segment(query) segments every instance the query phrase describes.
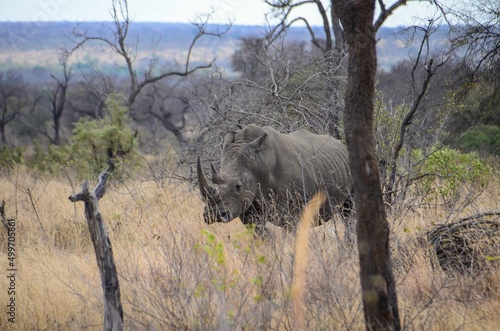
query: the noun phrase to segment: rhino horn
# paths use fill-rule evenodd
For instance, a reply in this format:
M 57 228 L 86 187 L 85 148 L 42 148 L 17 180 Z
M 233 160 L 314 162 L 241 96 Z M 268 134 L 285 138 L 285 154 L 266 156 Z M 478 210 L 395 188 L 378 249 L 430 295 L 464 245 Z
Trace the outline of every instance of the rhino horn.
M 212 176 L 212 182 L 216 184 L 221 184 L 223 183 L 223 179 L 222 178 L 219 174 L 217 170 L 215 168 L 213 164 L 211 162 Z
M 214 194 L 216 190 L 211 186 L 207 180 L 201 165 L 200 157 L 198 155 L 197 162 L 197 170 L 199 186 L 202 197 L 205 199 L 209 198 L 210 196 Z

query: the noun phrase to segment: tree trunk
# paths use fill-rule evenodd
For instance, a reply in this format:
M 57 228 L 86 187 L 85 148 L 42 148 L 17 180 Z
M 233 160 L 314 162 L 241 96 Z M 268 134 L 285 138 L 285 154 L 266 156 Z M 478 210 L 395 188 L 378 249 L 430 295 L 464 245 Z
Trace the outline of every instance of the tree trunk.
M 5 145 L 7 144 L 7 141 L 5 131 L 5 125 L 2 124 L 4 123 L 0 123 L 0 144 Z
M 101 280 L 101 284 L 104 296 L 104 314 L 103 331 L 119 331 L 123 330 L 123 313 L 120 295 L 120 289 L 111 243 L 108 235 L 101 215 L 98 209 L 98 201 L 104 195 L 106 188 L 106 183 L 109 172 L 106 170 L 100 174 L 98 183 L 94 190 L 89 191 L 88 182 L 84 182 L 82 192 L 70 196 L 69 198 L 72 202 L 83 201 L 85 205 L 85 214 L 91 238 L 94 248 L 98 267 L 100 272 Z
M 390 262 L 389 237 L 389 228 L 385 213 L 373 133 L 373 120 L 376 65 L 375 32 L 373 24 L 375 0 L 359 0 L 355 1 L 333 0 L 335 10 L 343 25 L 349 53 L 348 72 L 348 82 L 345 100 L 344 122 L 352 176 L 354 180 L 354 201 L 357 219 L 357 233 L 363 306 L 367 330 L 399 330 L 400 326 L 395 285 Z
M 54 116 L 54 145 L 60 146 L 60 133 L 59 135 L 60 129 L 60 117 L 58 117 Z

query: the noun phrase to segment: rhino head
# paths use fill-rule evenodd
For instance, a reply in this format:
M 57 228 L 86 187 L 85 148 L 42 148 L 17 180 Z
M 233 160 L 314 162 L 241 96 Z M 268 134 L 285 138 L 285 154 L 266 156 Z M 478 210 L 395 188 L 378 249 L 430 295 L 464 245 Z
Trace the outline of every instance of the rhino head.
M 237 217 L 242 218 L 246 211 L 252 204 L 256 196 L 259 185 L 259 181 L 256 175 L 259 169 L 257 154 L 260 150 L 267 135 L 266 133 L 252 141 L 235 141 L 235 132 L 228 132 L 224 137 L 224 144 L 221 162 L 221 169 L 219 173 L 211 164 L 212 174 L 211 180 L 209 180 L 203 171 L 199 156 L 197 163 L 197 169 L 199 186 L 202 197 L 205 203 L 204 215 L 204 219 L 207 224 L 218 222 L 228 223 Z

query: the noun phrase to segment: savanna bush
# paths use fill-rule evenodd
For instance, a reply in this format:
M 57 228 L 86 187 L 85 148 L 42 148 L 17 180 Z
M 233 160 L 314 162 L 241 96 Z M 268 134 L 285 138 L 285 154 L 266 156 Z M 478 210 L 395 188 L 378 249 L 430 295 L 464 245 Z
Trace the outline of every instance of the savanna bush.
M 130 126 L 131 119 L 128 115 L 128 109 L 124 104 L 123 96 L 114 94 L 108 96 L 104 110 L 104 117 L 100 119 L 87 120 L 80 120 L 76 125 L 73 131 L 72 144 L 70 150 L 72 164 L 77 173 L 78 177 L 83 178 L 94 177 L 111 163 L 115 166 L 114 174 L 115 178 L 121 178 L 124 174 L 126 168 L 128 172 L 138 169 L 140 162 L 140 158 L 138 150 L 138 135 Z
M 471 129 L 463 135 L 457 143 L 458 147 L 463 150 L 470 151 L 478 151 L 485 154 L 500 156 L 500 126 L 492 125 L 482 125 Z
M 388 161 L 390 159 L 394 146 L 399 138 L 401 123 L 403 121 L 405 114 L 409 110 L 404 106 L 395 107 L 390 110 L 386 107 L 379 96 L 376 100 L 376 105 L 374 115 L 374 135 L 377 140 L 376 148 L 379 159 Z
M 416 161 L 422 164 L 417 175 L 420 179 L 416 183 L 417 192 L 423 197 L 424 201 L 431 203 L 443 203 L 444 205 L 451 206 L 461 198 L 468 199 L 464 202 L 472 201 L 486 187 L 489 182 L 493 172 L 490 166 L 480 159 L 477 153 L 462 153 L 457 150 L 445 147 L 436 151 L 425 157 L 423 151 L 418 149 L 412 152 L 412 156 Z
M 113 177 L 120 178 L 126 173 L 130 173 L 138 170 L 142 159 L 139 153 L 138 146 L 138 134 L 130 126 L 131 120 L 128 114 L 128 108 L 124 104 L 124 99 L 122 95 L 113 94 L 108 96 L 105 106 L 103 118 L 95 119 L 82 119 L 77 122 L 73 131 L 72 142 L 71 146 L 60 146 L 50 145 L 46 148 L 35 142 L 33 146 L 33 154 L 29 157 L 24 156 L 24 148 L 0 146 L 0 168 L 11 168 L 17 164 L 26 164 L 30 168 L 50 176 L 58 176 L 66 169 L 70 170 L 76 174 L 79 179 L 94 178 L 111 163 L 114 165 Z
M 64 168 L 68 166 L 70 161 L 71 151 L 70 147 L 66 146 L 61 146 L 51 145 L 45 150 L 39 143 L 35 142 L 33 148 L 33 154 L 31 158 L 27 161 L 27 164 L 30 168 L 52 176 L 60 176 Z
M 6 145 L 2 145 L 1 147 L 0 145 L 0 168 L 7 168 L 7 169 L 11 168 L 15 165 L 18 164 L 22 164 L 24 161 L 23 152 L 24 154 L 24 149 L 20 147 L 11 147 Z

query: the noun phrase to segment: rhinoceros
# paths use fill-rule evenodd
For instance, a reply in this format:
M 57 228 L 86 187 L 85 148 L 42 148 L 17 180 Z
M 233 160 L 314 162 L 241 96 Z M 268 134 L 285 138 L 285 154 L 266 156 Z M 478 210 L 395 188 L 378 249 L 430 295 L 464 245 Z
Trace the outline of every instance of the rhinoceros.
M 207 179 L 198 156 L 197 168 L 199 188 L 205 204 L 204 219 L 207 224 L 218 222 L 227 223 L 238 217 L 245 224 L 254 224 L 257 236 L 266 236 L 265 226 L 266 221 L 278 226 L 292 228 L 297 224 L 300 210 L 316 192 L 323 191 L 327 196 L 327 201 L 322 208 L 316 226 L 328 220 L 344 206 L 348 206 L 352 182 L 349 169 L 347 148 L 341 142 L 328 135 L 316 135 L 304 130 L 300 130 L 286 134 L 279 133 L 271 127 L 261 127 L 251 124 L 235 132 L 231 131 L 224 134 L 220 172 L 212 165 L 212 180 Z

